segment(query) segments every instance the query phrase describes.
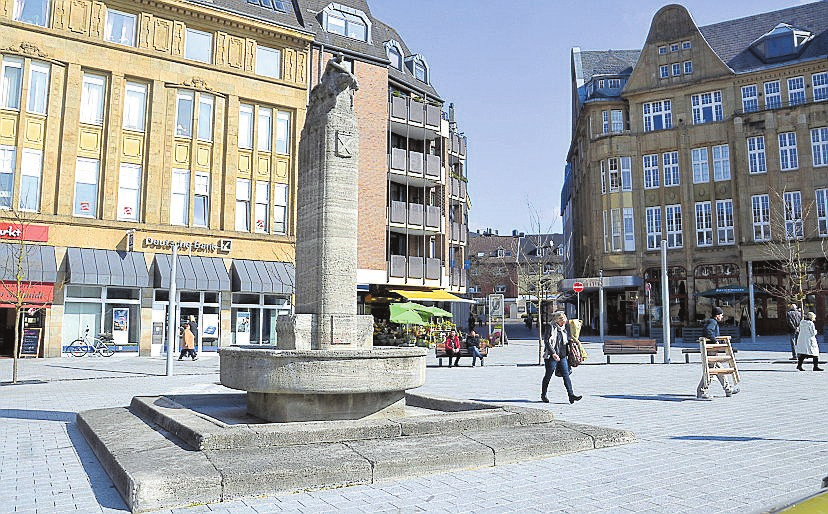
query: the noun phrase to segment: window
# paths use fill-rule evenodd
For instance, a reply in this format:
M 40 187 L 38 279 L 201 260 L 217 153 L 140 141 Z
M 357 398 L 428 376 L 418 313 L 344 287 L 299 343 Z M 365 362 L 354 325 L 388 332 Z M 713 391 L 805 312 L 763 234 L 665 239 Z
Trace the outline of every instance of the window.
M 28 98 L 27 107 L 27 112 L 45 115 L 47 111 L 49 84 L 50 64 L 32 61 L 29 71 Z
M 269 226 L 269 207 L 270 203 L 269 196 L 269 183 L 265 181 L 256 181 L 255 200 L 255 226 L 254 231 L 260 233 L 267 233 Z
M 712 152 L 714 176 L 714 181 L 728 180 L 731 178 L 729 156 L 729 149 L 728 145 L 720 145 L 711 147 Z
M 707 148 L 697 148 L 691 150 L 693 175 L 693 183 L 700 183 L 709 182 L 710 179 L 709 174 L 708 153 Z
M 248 3 L 272 10 L 276 10 L 284 12 L 288 12 L 282 0 L 247 0 Z
M 44 27 L 48 27 L 49 15 L 49 0 L 15 0 L 13 18 L 14 20 Z
M 733 203 L 731 198 L 726 200 L 718 200 L 716 204 L 717 221 L 718 245 L 730 245 L 735 243 L 734 230 Z
M 658 48 L 658 54 L 663 55 L 667 54 L 667 47 L 665 46 L 661 46 L 659 47 Z
M 624 131 L 623 110 L 612 110 L 610 111 L 602 111 L 602 127 L 603 133 L 616 132 L 620 132 Z
M 635 251 L 634 215 L 633 208 L 624 208 L 623 211 L 624 241 L 624 251 Z
M 651 189 L 660 187 L 659 163 L 657 154 L 643 155 L 644 185 L 645 189 Z
M 23 60 L 19 58 L 13 57 L 3 56 L 2 71 L 2 103 L 1 107 L 8 109 L 19 110 L 20 106 L 22 89 L 23 65 Z
M 598 89 L 604 89 L 605 85 L 605 81 L 604 79 L 600 79 L 598 82 Z
M 677 52 L 679 49 L 679 44 L 677 43 L 674 43 L 670 44 L 670 51 L 673 52 Z
M 272 109 L 268 108 L 259 108 L 258 113 L 258 139 L 257 150 L 271 152 L 272 143 L 271 145 L 272 138 Z
M 188 28 L 186 29 L 184 57 L 190 60 L 206 63 L 211 63 L 212 59 L 212 34 Z
M 692 61 L 684 61 L 683 65 L 684 67 L 684 74 L 692 74 L 693 72 L 693 65 Z
M 680 175 L 678 151 L 667 152 L 662 155 L 663 161 L 664 186 L 667 187 L 680 185 Z
M 603 218 L 603 226 L 602 224 L 603 232 L 603 247 L 604 253 L 608 253 L 610 249 L 610 243 L 608 237 L 608 235 L 610 232 L 608 216 L 608 210 L 602 210 Z
M 37 212 L 39 209 L 43 154 L 41 150 L 28 149 L 24 148 L 21 153 L 21 172 L 20 195 L 18 206 L 19 210 Z
M 601 188 L 601 194 L 606 194 L 607 190 L 606 185 L 606 180 L 605 161 L 601 160 L 600 163 Z
M 393 44 L 387 44 L 386 48 L 387 52 L 387 56 L 390 62 L 391 66 L 401 71 L 402 65 L 402 60 L 401 53 L 397 46 Z
M 672 128 L 671 100 L 665 100 L 648 103 L 643 103 L 644 130 L 647 131 L 659 130 Z
M 498 285 L 496 286 L 495 287 L 495 292 L 498 293 L 505 293 L 507 289 L 505 285 Z
M 754 85 L 744 86 L 741 88 L 742 100 L 742 107 L 744 112 L 754 112 L 759 110 L 757 87 L 754 83 Z
M 681 64 L 679 63 L 673 63 L 671 66 L 672 70 L 672 74 L 673 76 L 677 76 L 681 75 Z
M 212 131 L 213 127 L 213 96 L 209 94 L 199 93 L 199 100 L 198 123 L 198 130 L 197 139 L 204 141 L 212 141 L 213 137 Z
M 667 78 L 670 76 L 670 72 L 669 67 L 668 65 L 661 65 L 659 68 L 659 74 L 660 78 Z
M 367 27 L 365 21 L 360 17 L 353 14 L 335 10 L 329 10 L 325 12 L 325 31 L 363 41 L 367 41 Z
M 106 83 L 105 77 L 92 74 L 84 73 L 83 77 L 82 86 L 80 117 L 80 121 L 87 124 L 102 125 L 104 112 L 104 102 Z
M 675 205 L 667 205 L 665 209 L 666 211 L 666 222 L 667 244 L 668 248 L 679 248 L 683 247 L 682 220 L 681 206 L 679 203 Z
M 199 227 L 209 227 L 209 216 L 210 178 L 208 173 L 196 172 L 195 177 L 194 204 L 193 215 L 194 213 L 193 225 Z
M 282 154 L 289 154 L 290 134 L 290 113 L 282 111 L 277 111 L 277 122 L 276 133 L 277 137 L 276 142 L 276 152 Z
M 819 237 L 824 237 L 828 236 L 828 189 L 818 189 L 815 191 L 816 197 Z
M 275 184 L 274 188 L 273 211 L 274 217 L 272 231 L 277 234 L 285 234 L 287 231 L 287 224 L 288 192 L 288 188 L 287 184 Z
M 120 167 L 119 186 L 117 212 L 117 219 L 124 221 L 138 221 L 140 201 L 141 181 L 141 166 L 134 164 L 122 163 Z
M 681 45 L 682 45 L 682 49 L 690 49 L 692 46 L 690 41 L 683 41 Z
M 93 159 L 78 157 L 76 163 L 75 184 L 74 215 L 82 217 L 97 217 L 97 211 L 99 160 Z
M 172 190 L 170 210 L 170 223 L 173 225 L 179 225 L 186 226 L 189 222 L 189 201 L 190 179 L 190 173 L 188 170 L 174 169 L 172 173 Z
M 647 250 L 654 250 L 660 248 L 660 241 L 662 237 L 661 211 L 661 207 L 647 207 L 645 215 L 646 219 L 647 239 Z
M 806 100 L 804 77 L 798 77 L 790 78 L 787 80 L 788 90 L 788 97 L 789 105 L 797 105 L 804 104 Z
M 762 195 L 756 195 L 752 196 L 752 215 L 754 231 L 754 241 L 769 241 L 771 237 L 770 226 L 770 218 L 769 195 L 764 194 Z
M 696 245 L 700 247 L 708 246 L 712 246 L 712 223 L 711 202 L 708 201 L 704 202 L 698 202 L 695 204 L 696 226 Z
M 238 231 L 250 232 L 250 180 L 246 179 L 237 179 L 236 184 L 236 206 L 235 229 Z
M 0 145 L 0 208 L 5 209 L 11 209 L 12 205 L 12 201 L 14 184 L 14 177 L 16 162 L 16 149 L 14 146 Z
M 145 128 L 145 120 L 147 100 L 147 85 L 135 82 L 127 82 L 125 88 L 123 129 L 144 132 Z
M 259 75 L 278 79 L 281 78 L 281 54 L 280 50 L 270 48 L 258 45 L 256 49 L 256 56 L 255 73 Z
M 824 166 L 828 165 L 828 127 L 822 127 L 810 130 L 813 159 L 813 166 Z
M 611 158 L 607 160 L 608 166 L 609 192 L 617 192 L 620 190 L 621 182 L 621 178 L 619 172 L 619 164 L 617 158 Z
M 611 78 L 613 79 L 608 79 L 608 87 L 611 89 L 620 89 L 621 85 L 621 79 L 617 78 Z
M 722 98 L 721 91 L 716 91 L 695 95 L 691 95 L 691 101 L 694 124 L 708 123 L 714 121 L 721 121 L 723 118 Z
M 187 90 L 179 90 L 177 94 L 176 129 L 176 136 L 188 138 L 192 137 L 192 128 L 194 109 L 194 92 Z
M 428 82 L 427 77 L 427 69 L 425 65 L 419 60 L 414 60 L 413 65 L 413 73 L 416 79 L 426 83 Z
M 747 137 L 747 142 L 749 166 L 749 173 L 752 174 L 763 173 L 767 172 L 765 152 L 765 145 L 764 136 Z
M 252 149 L 253 133 L 253 105 L 242 104 L 240 105 L 239 124 L 239 139 L 238 146 L 242 149 Z
M 781 107 L 781 98 L 780 85 L 779 81 L 773 81 L 764 83 L 765 99 L 765 109 L 773 109 Z
M 621 209 L 615 208 L 610 210 L 611 242 L 611 251 L 616 252 L 622 250 L 622 226 Z
M 802 211 L 801 194 L 798 190 L 793 192 L 785 192 L 783 196 L 785 205 L 785 227 L 787 239 L 799 239 L 803 238 L 803 228 Z
M 812 75 L 813 99 L 815 102 L 828 100 L 828 72 L 823 72 Z
M 630 157 L 620 157 L 621 167 L 621 189 L 624 191 L 632 191 L 632 184 L 631 161 Z
M 135 46 L 135 38 L 136 16 L 134 15 L 122 12 L 112 9 L 108 9 L 107 14 L 104 39 L 110 42 L 128 46 Z
M 778 136 L 779 141 L 780 167 L 783 171 L 797 169 L 798 167 L 798 159 L 796 139 L 796 135 L 793 131 L 786 133 L 780 133 Z

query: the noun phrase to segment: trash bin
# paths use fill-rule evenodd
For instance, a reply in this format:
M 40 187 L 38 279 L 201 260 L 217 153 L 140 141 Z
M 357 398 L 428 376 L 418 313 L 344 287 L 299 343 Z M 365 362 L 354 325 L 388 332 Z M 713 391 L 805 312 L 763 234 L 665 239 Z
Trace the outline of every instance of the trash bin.
M 638 324 L 632 324 L 631 331 L 631 337 L 635 338 L 639 338 L 640 336 L 640 325 Z

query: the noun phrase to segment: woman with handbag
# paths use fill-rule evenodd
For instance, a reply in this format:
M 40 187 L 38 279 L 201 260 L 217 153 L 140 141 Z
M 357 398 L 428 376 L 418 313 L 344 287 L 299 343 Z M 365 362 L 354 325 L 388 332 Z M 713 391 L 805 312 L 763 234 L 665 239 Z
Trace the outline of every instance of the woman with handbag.
M 574 394 L 570 378 L 570 367 L 568 362 L 569 352 L 567 347 L 571 338 L 567 329 L 567 318 L 564 312 L 558 311 L 552 314 L 553 323 L 550 336 L 544 340 L 545 350 L 544 354 L 545 374 L 542 381 L 541 401 L 545 403 L 549 402 L 547 395 L 548 386 L 552 376 L 557 374 L 563 378 L 564 385 L 568 394 L 568 399 L 571 404 L 581 399 L 582 396 Z

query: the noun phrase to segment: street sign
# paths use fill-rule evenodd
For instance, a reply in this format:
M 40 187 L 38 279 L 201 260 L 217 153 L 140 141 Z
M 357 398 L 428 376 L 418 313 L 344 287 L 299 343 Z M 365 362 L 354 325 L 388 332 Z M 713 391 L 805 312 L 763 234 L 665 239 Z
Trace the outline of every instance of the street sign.
M 583 292 L 584 288 L 584 284 L 580 282 L 574 282 L 573 285 L 573 291 L 577 293 Z

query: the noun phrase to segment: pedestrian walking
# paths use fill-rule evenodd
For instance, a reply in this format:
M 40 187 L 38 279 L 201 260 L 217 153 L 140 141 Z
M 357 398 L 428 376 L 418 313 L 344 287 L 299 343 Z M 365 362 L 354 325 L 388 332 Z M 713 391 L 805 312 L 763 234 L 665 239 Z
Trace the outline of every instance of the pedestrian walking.
M 806 358 L 813 358 L 813 371 L 824 371 L 818 365 L 819 348 L 816 336 L 817 332 L 814 323 L 816 317 L 813 312 L 808 312 L 800 323 L 795 348 L 798 358 L 797 371 L 804 371 L 802 366 Z
M 796 304 L 791 304 L 786 315 L 786 320 L 788 331 L 790 335 L 790 343 L 793 361 L 797 359 L 797 354 L 795 348 L 799 330 L 800 324 L 802 321 L 803 317 Z
M 567 344 L 570 338 L 567 327 L 567 317 L 561 310 L 552 314 L 553 324 L 550 337 L 544 340 L 544 356 L 545 373 L 542 380 L 541 401 L 548 404 L 547 389 L 553 375 L 558 374 L 562 377 L 570 404 L 580 400 L 582 396 L 574 394 L 570 376 L 570 369 L 567 360 Z
M 194 347 L 191 353 L 193 358 L 197 357 L 197 353 L 196 349 L 198 346 L 199 337 L 198 332 L 198 325 L 196 319 L 194 315 L 189 315 L 188 321 L 190 326 L 190 330 L 193 334 L 194 343 Z
M 452 357 L 454 356 L 455 360 L 454 365 L 456 368 L 459 364 L 460 352 L 461 347 L 459 338 L 453 329 L 446 337 L 444 342 L 445 346 L 445 351 L 448 357 L 448 368 L 452 367 Z
M 723 318 L 723 312 L 721 308 L 714 305 L 711 316 L 704 324 L 702 335 L 711 342 L 715 344 L 720 334 L 719 329 L 719 324 Z M 707 374 L 703 370 L 701 379 L 697 388 L 697 399 L 709 400 L 713 398 L 709 393 L 709 379 Z M 726 396 L 730 397 L 734 394 L 738 393 L 740 389 L 738 385 L 731 386 L 723 375 L 717 374 L 716 377 L 721 384 Z M 715 362 L 712 367 L 721 368 L 725 367 L 719 362 Z M 703 355 L 702 360 L 702 366 L 707 366 L 706 360 Z
M 473 314 L 469 314 L 468 321 L 468 331 L 470 332 L 474 331 L 475 325 L 476 327 L 476 320 L 474 315 Z
M 196 360 L 197 357 L 194 351 L 194 336 L 190 328 L 190 323 L 185 323 L 182 335 L 182 339 L 181 352 L 178 361 L 182 360 L 185 356 L 191 356 L 192 360 Z

